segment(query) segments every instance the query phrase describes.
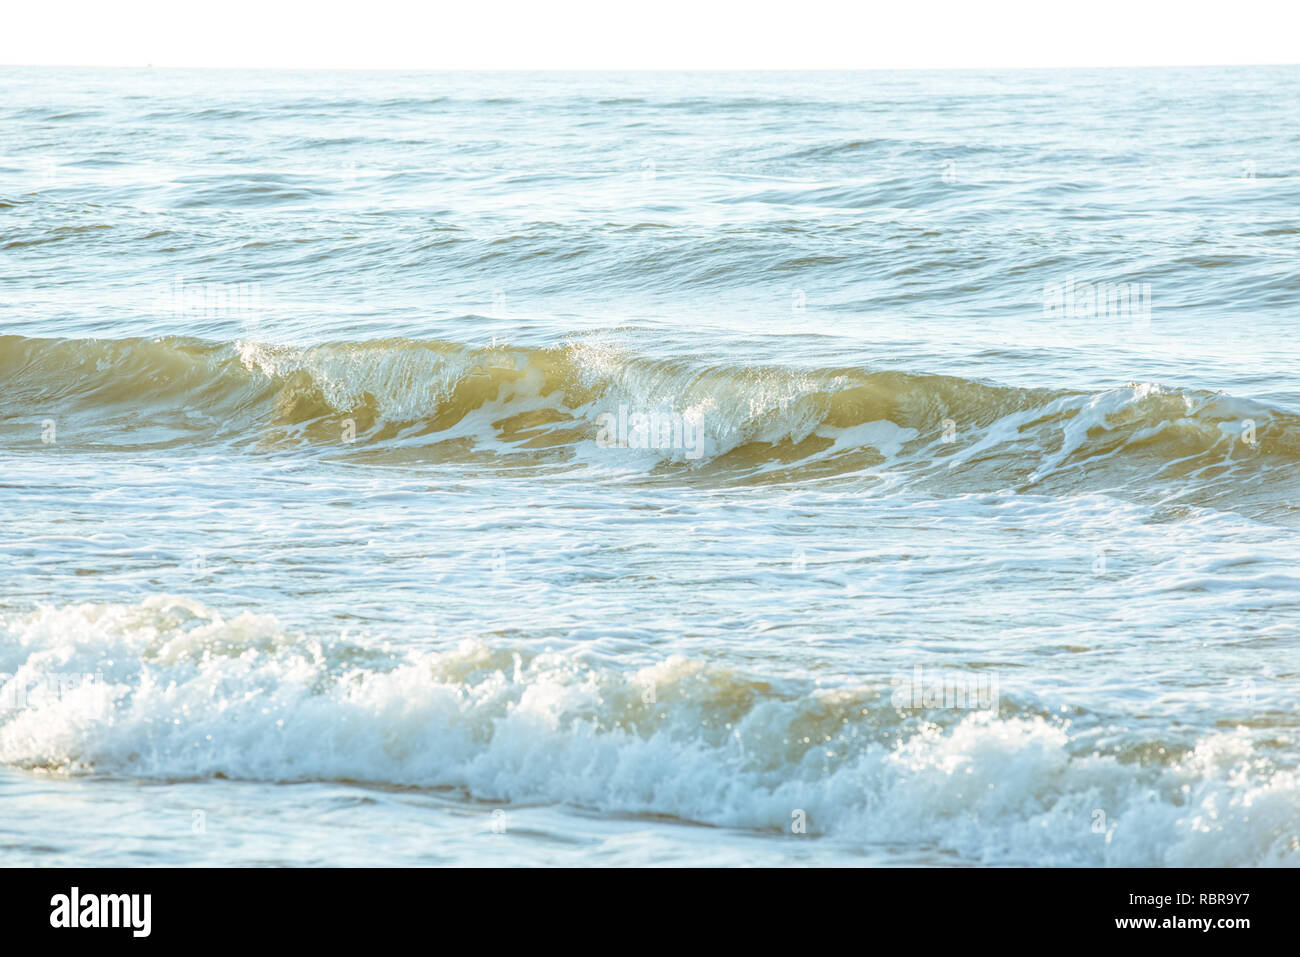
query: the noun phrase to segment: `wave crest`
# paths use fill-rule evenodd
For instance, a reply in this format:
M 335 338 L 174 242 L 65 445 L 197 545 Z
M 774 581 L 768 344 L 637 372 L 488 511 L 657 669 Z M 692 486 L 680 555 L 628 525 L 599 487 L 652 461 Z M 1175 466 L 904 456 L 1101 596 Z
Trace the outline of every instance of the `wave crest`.
M 73 774 L 119 774 L 168 780 L 221 776 L 264 781 L 338 780 L 449 789 L 486 801 L 560 803 L 614 813 L 665 815 L 711 825 L 786 832 L 795 813 L 805 815 L 809 831 L 861 844 L 918 843 L 986 862 L 1217 866 L 1300 863 L 1300 779 L 1292 769 L 1263 770 L 1244 730 L 1207 734 L 1189 748 L 1148 740 L 1145 757 L 1095 751 L 1087 736 L 1005 697 L 1000 711 L 907 713 L 891 706 L 888 687 L 815 688 L 793 679 L 765 679 L 706 662 L 674 657 L 633 670 L 586 664 L 578 654 L 530 654 L 522 647 L 473 641 L 436 650 L 395 649 L 346 640 L 287 633 L 272 616 L 244 614 L 230 620 L 191 599 L 158 595 L 138 605 L 75 605 L 0 619 L 0 695 L 51 670 L 99 673 L 81 687 L 29 696 L 23 709 L 0 711 L 0 762 Z
M 932 489 L 1030 487 L 1113 489 L 1176 483 L 1192 488 L 1225 488 L 1230 478 L 1243 498 L 1266 493 L 1300 461 L 1300 419 L 1291 413 L 1218 393 L 1134 383 L 1097 393 L 1012 387 L 942 375 L 857 368 L 759 367 L 637 355 L 593 337 L 550 347 L 476 346 L 447 341 L 395 339 L 304 347 L 188 340 L 52 340 L 0 337 L 0 373 L 14 407 L 115 427 L 74 431 L 103 441 L 163 444 L 242 441 L 255 451 L 307 448 L 367 456 L 370 461 L 516 456 L 541 463 L 587 467 L 601 463 L 674 474 L 794 481 L 886 471 Z M 636 436 L 600 446 L 602 416 L 617 416 L 621 428 L 636 414 L 696 422 L 702 435 L 698 449 Z

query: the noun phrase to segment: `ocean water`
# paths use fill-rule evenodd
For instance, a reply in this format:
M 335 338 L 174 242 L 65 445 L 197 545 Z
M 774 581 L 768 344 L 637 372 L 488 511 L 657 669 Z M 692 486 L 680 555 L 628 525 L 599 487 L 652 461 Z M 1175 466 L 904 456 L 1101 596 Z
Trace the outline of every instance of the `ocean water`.
M 406 74 L 3 68 L 0 81 L 0 864 L 334 864 L 1293 865 L 1300 862 L 1300 472 L 1300 68 L 782 74 Z

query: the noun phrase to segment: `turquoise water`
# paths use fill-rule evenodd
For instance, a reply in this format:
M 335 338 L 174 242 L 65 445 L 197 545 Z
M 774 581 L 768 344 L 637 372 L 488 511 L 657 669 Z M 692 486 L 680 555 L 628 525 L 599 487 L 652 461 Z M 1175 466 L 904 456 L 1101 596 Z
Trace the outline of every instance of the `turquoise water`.
M 1300 862 L 1300 733 L 1296 715 L 1300 414 L 1297 350 L 1300 68 L 824 74 L 435 74 L 7 69 L 0 116 L 0 859 L 11 864 L 397 864 L 1256 865 Z

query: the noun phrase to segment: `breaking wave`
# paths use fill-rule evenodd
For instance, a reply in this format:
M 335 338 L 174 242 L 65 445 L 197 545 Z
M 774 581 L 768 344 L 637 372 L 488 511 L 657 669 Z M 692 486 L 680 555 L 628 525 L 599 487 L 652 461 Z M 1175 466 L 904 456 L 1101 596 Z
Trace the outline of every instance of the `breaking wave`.
M 189 598 L 157 596 L 136 605 L 76 605 L 5 617 L 0 625 L 0 724 L 0 762 L 60 774 L 108 774 L 170 780 L 218 777 L 275 782 L 335 780 L 456 790 L 469 798 L 501 802 L 551 802 L 615 813 L 664 815 L 705 824 L 760 830 L 788 830 L 796 812 L 805 815 L 810 832 L 862 844 L 919 843 L 978 861 L 1129 865 L 1300 864 L 1300 779 L 1294 769 L 1265 767 L 1242 730 L 1207 733 L 1187 745 L 1165 742 L 1101 746 L 1095 736 L 1005 695 L 997 712 L 907 711 L 895 707 L 888 686 L 816 688 L 674 656 L 634 671 L 592 665 L 575 656 L 474 641 L 424 651 L 288 633 L 273 616 L 244 613 L 231 620 Z M 86 672 L 87 681 L 53 689 L 40 679 L 51 672 Z M 25 707 L 11 707 L 17 690 Z
M 0 337 L 0 371 L 11 406 L 34 415 L 66 415 L 76 427 L 64 430 L 65 441 L 162 446 L 206 442 L 241 443 L 254 452 L 305 448 L 365 457 L 373 463 L 474 459 L 568 466 L 616 465 L 659 474 L 793 481 L 887 473 L 938 491 L 1030 487 L 1048 490 L 1143 490 L 1167 486 L 1185 494 L 1224 492 L 1242 503 L 1277 509 L 1294 495 L 1294 465 L 1300 458 L 1300 419 L 1295 414 L 1217 392 L 1163 388 L 1155 383 L 1126 383 L 1098 393 L 1014 387 L 918 372 L 741 365 L 639 355 L 592 336 L 548 347 L 473 346 L 449 341 L 397 339 L 298 346 L 206 342 L 188 339 L 54 340 Z

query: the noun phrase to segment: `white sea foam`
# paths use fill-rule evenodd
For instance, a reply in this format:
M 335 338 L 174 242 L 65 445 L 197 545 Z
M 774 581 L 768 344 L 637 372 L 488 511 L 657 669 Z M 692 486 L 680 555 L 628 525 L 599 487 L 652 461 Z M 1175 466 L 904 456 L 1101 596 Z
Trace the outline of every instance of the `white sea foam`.
M 228 620 L 192 600 L 160 596 L 134 606 L 73 606 L 5 619 L 0 639 L 0 668 L 22 681 L 49 669 L 100 671 L 103 684 L 33 701 L 28 708 L 0 716 L 0 761 L 13 766 L 76 774 L 117 774 L 163 779 L 223 776 L 271 782 L 340 780 L 458 789 L 475 798 L 500 802 L 555 802 L 620 813 L 668 815 L 712 825 L 787 831 L 796 811 L 806 815 L 811 832 L 852 843 L 928 846 L 980 861 L 1129 865 L 1299 864 L 1300 779 L 1294 769 L 1261 771 L 1245 735 L 1229 731 L 1207 734 L 1179 761 L 1145 764 L 1080 751 L 1069 727 L 1030 713 L 972 714 L 947 724 L 907 723 L 888 706 L 888 688 L 794 690 L 678 656 L 638 670 L 594 668 L 567 654 L 524 656 L 507 646 L 471 641 L 446 650 L 396 653 L 391 648 L 288 634 L 272 616 L 244 614 Z

